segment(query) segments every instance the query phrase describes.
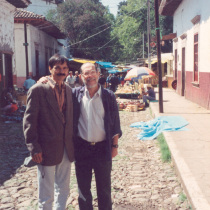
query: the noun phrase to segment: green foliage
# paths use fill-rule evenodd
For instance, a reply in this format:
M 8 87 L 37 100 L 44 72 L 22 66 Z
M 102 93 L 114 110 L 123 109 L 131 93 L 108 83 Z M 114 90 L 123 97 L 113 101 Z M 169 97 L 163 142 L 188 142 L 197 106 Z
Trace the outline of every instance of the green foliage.
M 164 136 L 162 135 L 164 134 L 160 134 L 157 138 L 157 140 L 160 146 L 161 154 L 161 158 L 163 162 L 170 162 L 171 160 L 171 154 L 166 141 L 165 140 Z
M 57 10 L 51 10 L 47 15 L 47 19 L 57 25 L 67 36 L 69 40 L 69 48 L 73 57 L 101 60 L 121 63 L 135 61 L 139 58 L 143 57 L 143 48 L 145 57 L 147 57 L 147 47 L 147 0 L 122 0 L 118 6 L 118 13 L 116 18 L 110 13 L 108 7 L 106 7 L 98 0 L 67 0 L 58 6 Z M 173 21 L 171 17 L 160 16 L 160 23 L 161 35 L 172 33 Z M 151 1 L 150 7 L 151 37 L 155 37 L 156 32 L 155 29 L 155 20 L 154 1 Z M 163 52 L 170 52 L 172 44 L 166 41 L 164 46 L 161 47 Z M 152 54 L 156 54 L 156 48 L 152 48 Z M 144 44 L 143 40 L 142 36 L 144 36 Z
M 111 48 L 103 48 L 104 45 L 111 40 L 111 25 L 115 22 L 114 16 L 110 13 L 108 9 L 99 2 L 99 0 L 68 0 L 58 6 L 57 11 L 50 11 L 47 16 L 48 19 L 56 24 L 67 36 L 69 40 L 70 49 L 71 53 L 74 57 L 94 59 L 100 60 L 102 59 L 106 60 L 108 56 L 111 52 Z
M 118 55 L 118 60 L 126 62 L 134 60 L 138 58 L 143 57 L 143 48 L 144 50 L 144 54 L 147 58 L 147 46 L 148 48 L 147 39 L 147 0 L 127 0 L 125 3 L 125 1 L 120 4 L 115 26 L 113 29 L 112 35 L 117 37 L 122 49 L 121 48 L 122 53 Z M 172 17 L 160 16 L 160 23 L 161 35 L 166 35 L 172 33 L 173 27 Z M 151 37 L 156 37 L 155 24 L 155 18 L 154 1 L 151 1 L 150 6 L 150 17 L 151 33 Z M 172 48 L 171 49 L 172 44 L 167 40 L 165 44 L 162 48 L 162 52 L 170 52 Z M 156 48 L 152 48 L 152 54 L 156 54 Z M 143 34 L 144 36 L 144 49 L 143 46 Z
M 183 192 L 179 194 L 179 198 L 180 202 L 182 202 L 183 203 L 186 199 L 187 201 L 187 197 Z

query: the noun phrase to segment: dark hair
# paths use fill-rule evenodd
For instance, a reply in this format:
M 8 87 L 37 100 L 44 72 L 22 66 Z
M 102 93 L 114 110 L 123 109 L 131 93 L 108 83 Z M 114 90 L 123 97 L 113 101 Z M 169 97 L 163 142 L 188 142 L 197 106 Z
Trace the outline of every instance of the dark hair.
M 66 63 L 69 68 L 69 59 L 66 57 L 62 55 L 58 54 L 54 54 L 49 60 L 49 64 L 50 68 L 53 68 L 54 65 L 60 63 L 58 64 L 62 64 L 66 62 Z

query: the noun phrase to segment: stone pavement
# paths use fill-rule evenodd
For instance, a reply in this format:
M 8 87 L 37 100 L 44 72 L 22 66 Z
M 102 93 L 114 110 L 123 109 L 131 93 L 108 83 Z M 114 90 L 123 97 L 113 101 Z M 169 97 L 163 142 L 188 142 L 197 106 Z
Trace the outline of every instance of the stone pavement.
M 189 123 L 187 127 L 190 131 L 164 132 L 164 135 L 170 149 L 175 167 L 190 201 L 193 209 L 204 210 L 210 210 L 210 186 L 209 182 L 210 178 L 210 135 L 209 131 L 210 121 L 210 110 L 205 109 L 194 103 L 177 94 L 174 90 L 163 88 L 163 105 L 164 113 L 160 114 L 159 111 L 159 103 L 155 102 L 150 104 L 153 115 L 157 117 L 160 116 L 181 116 L 185 118 Z
M 159 147 L 156 140 L 150 141 L 139 141 L 136 136 L 141 130 L 129 127 L 131 123 L 141 121 L 147 121 L 151 119 L 150 109 L 148 107 L 145 111 L 135 112 L 129 112 L 121 111 L 120 116 L 123 134 L 119 142 L 119 155 L 113 159 L 112 184 L 113 210 L 152 210 L 159 209 L 166 210 L 171 209 L 173 210 L 178 209 L 182 210 L 190 209 L 190 205 L 184 196 L 184 192 L 178 179 L 175 174 L 174 168 L 172 163 L 162 163 L 160 156 Z M 21 165 L 24 159 L 28 155 L 22 134 L 22 127 L 20 123 L 6 124 L 0 123 L 1 128 L 0 135 L 0 175 L 0 210 L 4 210 L 8 209 L 15 210 L 37 209 L 37 190 L 36 167 L 28 169 Z M 71 187 L 70 195 L 67 202 L 67 209 L 72 210 L 78 210 L 77 195 L 78 197 L 76 180 L 75 175 L 74 166 L 72 163 L 71 183 Z M 97 203 L 95 185 L 93 181 L 92 190 L 95 210 L 97 208 Z

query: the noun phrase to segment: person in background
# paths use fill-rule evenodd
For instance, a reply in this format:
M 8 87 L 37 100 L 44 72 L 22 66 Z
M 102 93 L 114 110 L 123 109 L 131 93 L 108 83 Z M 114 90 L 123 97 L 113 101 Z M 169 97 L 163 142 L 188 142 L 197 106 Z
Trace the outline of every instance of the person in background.
M 9 115 L 13 113 L 18 110 L 18 105 L 16 100 L 15 95 L 13 88 L 6 88 L 8 89 L 4 89 L 1 96 L 1 106 L 2 106 L 1 110 L 7 115 Z
M 106 79 L 105 78 L 103 74 L 100 74 L 100 77 L 98 81 L 100 85 L 104 88 L 105 88 Z
M 75 81 L 75 77 L 73 75 L 72 71 L 70 71 L 69 74 L 66 79 L 67 85 L 68 83 L 70 87 L 73 88 L 74 88 Z
M 81 84 L 80 79 L 81 81 L 78 71 L 75 71 L 75 76 L 74 77 L 75 81 L 74 86 L 77 87 L 81 86 Z
M 110 87 L 110 91 L 111 89 L 114 93 L 116 91 L 118 84 L 119 86 L 119 81 L 118 77 L 114 74 L 113 74 L 110 79 L 111 86 Z
M 143 102 L 145 103 L 145 107 L 148 107 L 149 105 L 147 101 L 147 100 L 151 101 L 152 100 L 156 100 L 156 96 L 154 91 L 151 85 L 149 83 L 147 86 L 147 92 L 144 92 L 143 95 Z
M 123 74 L 121 74 L 120 77 L 120 82 L 122 86 L 124 86 L 124 82 L 125 83 Z
M 85 86 L 76 88 L 73 89 L 74 115 L 74 135 L 75 157 L 75 165 L 79 194 L 78 201 L 80 210 L 93 210 L 91 188 L 92 170 L 94 170 L 95 175 L 99 210 L 112 210 L 111 189 L 111 176 L 112 160 L 118 153 L 118 139 L 122 134 L 120 124 L 119 113 L 115 96 L 113 92 L 102 87 L 98 82 L 100 72 L 98 72 L 94 64 L 90 63 L 86 63 L 81 66 L 81 74 Z
M 84 86 L 84 83 L 83 83 L 81 74 L 79 74 L 79 84 L 80 86 Z
M 69 70 L 69 61 L 66 57 L 56 54 L 49 59 L 49 70 L 51 75 L 44 78 L 48 82 L 45 84 L 39 82 L 29 89 L 27 97 L 27 105 L 23 120 L 23 129 L 27 147 L 31 154 L 32 160 L 38 164 L 37 168 L 38 174 L 38 195 L 39 199 L 38 204 L 38 209 L 47 210 L 52 210 L 53 201 L 55 200 L 54 208 L 57 210 L 66 210 L 66 203 L 69 193 L 71 162 L 74 161 L 74 150 L 72 137 L 73 135 L 73 113 L 72 90 L 69 86 L 65 84 L 64 80 L 68 74 Z
M 29 76 L 28 76 L 26 80 L 24 82 L 23 87 L 26 92 L 35 84 L 36 84 L 36 81 L 31 78 L 33 77 Z
M 110 73 L 106 79 L 106 87 L 109 88 L 110 88 L 110 83 L 111 75 Z

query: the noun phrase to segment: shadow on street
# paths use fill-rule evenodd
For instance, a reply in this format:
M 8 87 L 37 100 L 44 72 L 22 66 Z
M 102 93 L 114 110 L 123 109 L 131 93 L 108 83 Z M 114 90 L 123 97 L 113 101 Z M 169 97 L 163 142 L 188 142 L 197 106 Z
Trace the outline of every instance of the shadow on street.
M 18 168 L 23 164 L 25 157 L 29 156 L 29 153 L 25 145 L 22 128 L 22 122 L 12 122 L 6 123 L 1 120 L 0 121 L 0 173 L 0 185 L 1 185 L 6 181 L 10 179 L 15 173 Z

